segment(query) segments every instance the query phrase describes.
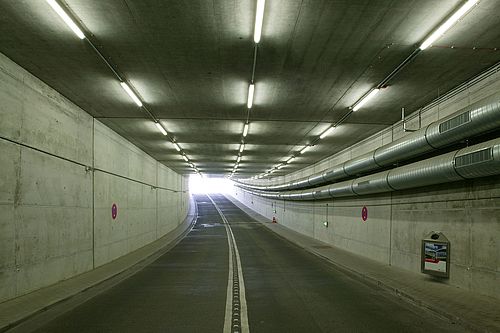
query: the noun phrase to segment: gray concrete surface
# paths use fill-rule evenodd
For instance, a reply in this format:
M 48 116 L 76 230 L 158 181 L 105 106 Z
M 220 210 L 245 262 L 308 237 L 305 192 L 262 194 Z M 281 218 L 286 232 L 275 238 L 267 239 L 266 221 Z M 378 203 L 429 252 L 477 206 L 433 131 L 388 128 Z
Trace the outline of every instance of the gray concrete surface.
M 420 253 L 421 239 L 430 232 L 436 230 L 444 232 L 452 242 L 451 273 L 450 279 L 444 282 L 480 294 L 500 298 L 500 245 L 497 240 L 500 236 L 500 177 L 489 177 L 484 179 L 422 188 L 408 191 L 316 202 L 273 201 L 264 199 L 239 191 L 236 197 L 249 207 L 270 219 L 274 216 L 284 225 L 296 231 L 335 246 L 380 262 L 415 272 L 420 272 Z M 305 177 L 332 167 L 352 158 L 366 153 L 411 133 L 403 131 L 402 123 L 396 124 L 330 157 L 297 172 L 290 173 L 285 176 L 251 181 L 260 184 L 278 184 Z M 424 110 L 420 115 L 422 128 L 465 107 L 495 101 L 500 97 L 500 71 L 473 84 L 466 89 L 454 95 L 444 102 Z M 419 128 L 419 118 L 417 112 L 408 121 L 407 128 Z M 366 205 L 370 216 L 365 224 L 361 219 L 361 210 Z M 329 222 L 329 228 L 322 226 L 325 221 Z
M 234 197 L 227 196 L 229 200 L 253 219 L 260 222 L 267 228 L 281 237 L 317 256 L 332 263 L 336 267 L 346 273 L 373 285 L 380 287 L 394 295 L 411 303 L 427 309 L 465 327 L 467 330 L 482 332 L 495 332 L 500 331 L 500 300 L 475 293 L 443 283 L 439 280 L 403 269 L 394 266 L 382 265 L 378 262 L 342 249 L 295 231 L 279 223 L 273 223 L 266 217 L 256 212 L 243 204 Z
M 88 271 L 151 243 L 177 227 L 184 219 L 189 208 L 189 197 L 186 178 L 165 167 L 39 80 L 4 56 L 0 54 L 0 92 L 3 97 L 0 112 L 0 302 L 20 296 Z M 118 206 L 118 217 L 112 220 L 111 209 L 113 202 Z
M 234 197 L 250 208 L 265 216 L 269 221 L 275 216 L 280 224 L 300 233 L 322 241 L 328 244 L 377 261 L 382 264 L 402 268 L 415 273 L 420 273 L 421 240 L 431 231 L 442 231 L 451 242 L 451 257 L 450 278 L 441 282 L 491 297 L 500 298 L 499 277 L 500 246 L 497 240 L 500 234 L 500 194 L 499 189 L 500 177 L 489 177 L 463 183 L 450 184 L 382 195 L 311 202 L 273 201 L 251 195 L 235 188 Z M 363 207 L 368 207 L 368 221 L 362 221 L 361 212 Z M 323 226 L 328 220 L 328 227 Z
M 79 275 L 21 296 L 0 303 L 0 333 L 20 324 L 31 318 L 35 317 L 42 320 L 61 307 L 67 310 L 95 296 L 137 272 L 177 244 L 192 226 L 197 216 L 196 205 L 191 204 L 189 213 L 181 224 L 167 234 L 147 245 L 115 260 Z
M 465 332 L 464 328 L 434 313 L 403 301 L 380 288 L 362 281 L 338 269 L 333 265 L 298 246 L 282 238 L 255 220 L 222 195 L 210 195 L 233 230 L 242 265 L 250 332 L 385 332 L 389 331 L 424 332 L 431 330 L 446 332 Z M 198 207 L 198 220 L 189 234 L 171 250 L 149 264 L 132 276 L 103 291 L 94 297 L 72 307 L 62 304 L 15 327 L 11 332 L 94 332 L 98 331 L 115 332 L 154 332 L 161 331 L 184 332 L 219 332 L 223 329 L 228 275 L 228 256 L 227 235 L 224 229 L 223 220 L 206 195 L 196 195 Z

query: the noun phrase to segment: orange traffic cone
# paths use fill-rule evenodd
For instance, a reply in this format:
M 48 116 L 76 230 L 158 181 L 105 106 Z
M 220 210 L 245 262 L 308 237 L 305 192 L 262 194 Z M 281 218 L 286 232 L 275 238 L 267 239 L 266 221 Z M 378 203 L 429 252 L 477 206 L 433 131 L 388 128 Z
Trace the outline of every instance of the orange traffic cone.
M 273 217 L 272 222 L 273 223 L 277 223 L 277 221 L 275 217 Z

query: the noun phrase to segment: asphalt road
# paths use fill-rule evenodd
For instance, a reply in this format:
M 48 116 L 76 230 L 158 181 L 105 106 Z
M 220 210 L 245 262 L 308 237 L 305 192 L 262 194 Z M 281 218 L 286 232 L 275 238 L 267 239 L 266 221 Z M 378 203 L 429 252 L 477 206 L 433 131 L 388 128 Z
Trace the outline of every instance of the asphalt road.
M 271 232 L 242 211 L 222 195 L 210 195 L 228 222 L 237 244 L 242 268 L 249 332 L 440 332 L 463 332 L 462 328 L 427 311 L 401 300 L 382 290 L 358 280 L 338 270 L 331 264 L 311 254 Z M 204 195 L 196 195 L 199 217 L 192 231 L 173 249 L 134 275 L 91 299 L 67 311 L 62 311 L 35 329 L 36 332 L 223 332 L 226 315 L 226 300 L 228 291 L 229 255 L 227 232 L 223 220 L 209 198 Z

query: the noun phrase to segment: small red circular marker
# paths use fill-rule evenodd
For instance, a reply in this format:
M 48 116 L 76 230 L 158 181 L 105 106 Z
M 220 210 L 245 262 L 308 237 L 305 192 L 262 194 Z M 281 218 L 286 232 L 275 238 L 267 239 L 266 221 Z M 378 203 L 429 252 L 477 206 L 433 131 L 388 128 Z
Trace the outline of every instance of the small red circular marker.
M 117 215 L 117 210 L 118 212 L 117 205 L 114 203 L 113 203 L 111 211 L 112 215 L 112 219 L 116 219 Z
M 362 209 L 362 213 L 361 216 L 364 223 L 367 220 L 368 216 L 368 210 L 366 206 L 365 205 Z

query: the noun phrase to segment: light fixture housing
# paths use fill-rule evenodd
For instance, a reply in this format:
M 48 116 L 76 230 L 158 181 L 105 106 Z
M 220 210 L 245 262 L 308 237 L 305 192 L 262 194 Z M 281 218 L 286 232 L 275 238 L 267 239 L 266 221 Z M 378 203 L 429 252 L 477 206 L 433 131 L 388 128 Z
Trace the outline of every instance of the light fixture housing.
M 120 84 L 122 87 L 136 104 L 138 105 L 136 106 L 142 107 L 143 103 L 141 101 L 137 96 L 131 89 L 127 83 L 125 82 L 120 82 Z
M 242 144 L 240 144 L 239 152 L 242 153 L 244 149 L 245 145 L 243 142 Z
M 84 39 L 85 35 L 77 25 L 73 21 L 59 4 L 56 0 L 46 0 L 46 1 L 52 8 L 61 18 L 67 25 L 80 39 Z
M 172 143 L 177 151 L 180 152 L 181 150 L 180 146 L 175 142 L 172 142 Z
M 354 112 L 358 110 L 364 105 L 377 94 L 380 90 L 379 88 L 374 88 L 366 95 L 352 107 L 352 109 Z
M 253 101 L 254 95 L 255 86 L 252 82 L 249 86 L 248 92 L 247 107 L 249 109 L 251 109 L 253 105 Z
M 241 159 L 241 156 L 238 156 L 236 162 L 237 163 L 239 163 Z
M 248 133 L 249 128 L 249 124 L 247 123 L 245 123 L 243 131 L 243 137 L 246 137 Z
M 181 155 L 183 159 L 187 162 L 189 161 L 189 160 L 186 155 Z
M 293 156 L 289 157 L 286 161 L 286 163 L 290 163 L 295 157 L 296 156 Z
M 254 35 L 254 41 L 257 45 L 260 42 L 262 30 L 263 21 L 265 5 L 265 0 L 257 0 L 256 16 L 255 20 Z
M 420 50 L 424 50 L 430 46 L 458 21 L 462 17 L 474 6 L 478 3 L 479 0 L 468 0 L 450 17 L 431 34 L 420 46 Z
M 156 126 L 164 136 L 167 136 L 167 132 L 159 122 L 156 122 L 155 124 Z
M 329 135 L 334 131 L 335 127 L 333 126 L 330 127 L 324 132 L 320 135 L 320 139 L 322 139 Z

